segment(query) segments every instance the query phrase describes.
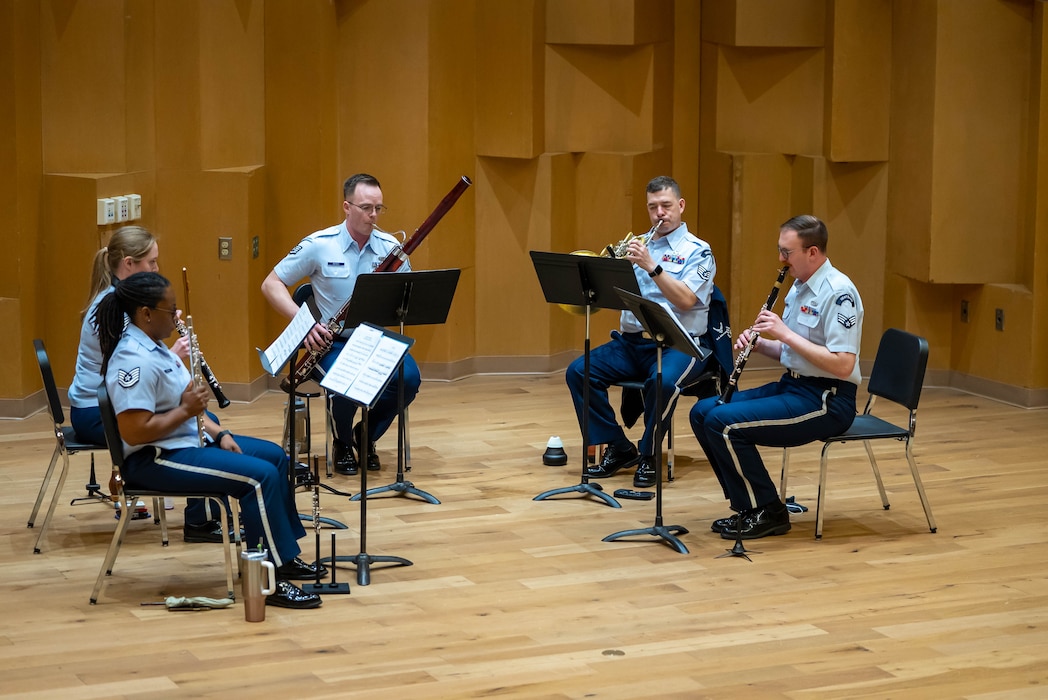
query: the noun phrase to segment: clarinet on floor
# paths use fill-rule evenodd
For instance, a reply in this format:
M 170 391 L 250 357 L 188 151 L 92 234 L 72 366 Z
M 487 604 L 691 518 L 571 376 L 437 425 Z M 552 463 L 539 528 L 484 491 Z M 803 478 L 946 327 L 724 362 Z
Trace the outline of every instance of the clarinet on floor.
M 755 331 L 751 331 L 749 342 L 736 359 L 734 367 L 724 391 L 718 400 L 718 404 L 728 403 L 737 389 L 738 381 L 751 353 L 757 342 L 760 334 Z M 772 308 L 777 298 L 782 284 L 790 266 L 783 266 L 780 270 L 772 289 L 765 303 L 759 311 L 764 311 Z

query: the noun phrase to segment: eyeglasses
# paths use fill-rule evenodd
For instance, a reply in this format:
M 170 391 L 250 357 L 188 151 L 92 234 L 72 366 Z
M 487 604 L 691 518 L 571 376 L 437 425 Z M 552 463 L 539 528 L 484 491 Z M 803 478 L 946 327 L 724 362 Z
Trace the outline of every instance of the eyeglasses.
M 347 203 L 361 210 L 366 215 L 371 215 L 374 211 L 375 215 L 380 215 L 387 211 L 389 208 L 382 204 L 374 205 L 367 203 L 362 205 L 347 201 Z
M 785 259 L 788 259 L 790 255 L 794 252 L 798 252 L 798 250 L 806 250 L 813 246 L 803 246 L 799 249 L 790 250 L 779 247 L 777 249 L 779 255 Z
M 154 306 L 152 309 L 165 312 L 170 313 L 173 319 L 176 318 L 178 310 L 177 306 L 170 309 L 158 306 Z

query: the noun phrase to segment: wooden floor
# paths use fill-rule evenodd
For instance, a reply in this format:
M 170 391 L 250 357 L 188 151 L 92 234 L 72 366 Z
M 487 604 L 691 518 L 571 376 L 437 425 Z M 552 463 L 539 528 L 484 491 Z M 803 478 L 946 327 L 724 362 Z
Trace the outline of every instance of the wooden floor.
M 818 447 L 798 448 L 791 459 L 791 495 L 812 510 L 794 517 L 790 534 L 749 543 L 753 559 L 718 558 L 731 544 L 708 531 L 711 520 L 728 514 L 719 489 L 687 425 L 687 410 L 677 410 L 678 478 L 664 489 L 664 524 L 687 527 L 685 555 L 652 538 L 608 543 L 601 539 L 612 532 L 654 524 L 654 502 L 623 501 L 619 510 L 583 495 L 533 501 L 541 491 L 580 483 L 579 437 L 562 378 L 558 376 L 477 377 L 452 383 L 427 382 L 411 410 L 413 468 L 407 478 L 442 501 L 439 506 L 400 496 L 368 499 L 367 553 L 406 557 L 413 566 L 371 569 L 371 585 L 359 587 L 352 564 L 338 570 L 353 586 L 349 596 L 328 596 L 318 611 L 269 610 L 263 624 L 245 623 L 242 607 L 194 613 L 140 605 L 170 595 L 224 596 L 219 546 L 174 542 L 163 549 L 152 521 L 135 521 L 97 607 L 88 598 L 115 523 L 112 512 L 99 504 L 68 506 L 87 480 L 88 456 L 72 456 L 69 479 L 42 554 L 32 554 L 37 531 L 25 525 L 54 442 L 46 415 L 0 423 L 0 561 L 4 580 L 0 631 L 0 696 L 21 698 L 256 697 L 291 698 L 947 698 L 1048 698 L 1048 518 L 1048 412 L 1027 410 L 946 389 L 926 388 L 922 401 L 915 451 L 939 529 L 931 535 L 898 443 L 876 448 L 893 507 L 882 510 L 861 445 L 834 448 L 824 538 L 813 540 Z M 282 395 L 269 394 L 250 405 L 233 405 L 220 414 L 225 427 L 277 440 L 281 429 Z M 339 554 L 359 554 L 359 506 L 325 493 L 321 512 L 351 525 L 339 534 Z M 540 456 L 553 433 L 565 439 L 569 467 L 543 467 Z M 396 474 L 393 434 L 378 444 L 385 468 L 369 485 L 389 484 Z M 359 480 L 335 476 L 333 486 L 357 492 Z M 610 490 L 632 484 L 625 473 L 604 483 Z M 299 494 L 300 509 L 310 512 L 311 495 Z M 302 545 L 313 559 L 312 529 Z M 182 522 L 180 505 L 169 516 L 176 527 Z

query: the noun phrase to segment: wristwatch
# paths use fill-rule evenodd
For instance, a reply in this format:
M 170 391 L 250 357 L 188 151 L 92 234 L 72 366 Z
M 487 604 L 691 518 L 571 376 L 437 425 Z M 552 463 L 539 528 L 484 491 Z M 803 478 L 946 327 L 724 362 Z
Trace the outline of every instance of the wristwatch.
M 219 445 L 223 437 L 227 435 L 231 435 L 231 430 L 222 430 L 215 436 L 214 443 L 217 445 Z
M 654 278 L 661 274 L 664 271 L 660 263 L 652 271 L 648 273 L 651 278 Z

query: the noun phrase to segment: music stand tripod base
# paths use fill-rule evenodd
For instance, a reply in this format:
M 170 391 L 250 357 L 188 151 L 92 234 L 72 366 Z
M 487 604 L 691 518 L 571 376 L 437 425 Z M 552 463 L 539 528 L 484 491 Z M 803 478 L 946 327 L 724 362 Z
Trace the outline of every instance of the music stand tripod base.
M 645 535 L 661 538 L 667 544 L 683 554 L 689 554 L 687 547 L 675 536 L 681 534 L 687 534 L 688 530 L 681 526 L 666 526 L 657 524 L 651 527 L 626 530 L 610 534 L 601 540 L 607 542 L 615 541 L 627 537 Z
M 369 498 L 378 494 L 390 492 L 405 496 L 412 495 L 432 504 L 439 505 L 441 502 L 429 493 L 415 487 L 411 481 L 407 481 L 400 479 L 398 474 L 398 480 L 388 485 L 373 488 L 367 491 L 367 495 Z M 360 501 L 360 494 L 358 493 L 350 497 L 349 501 Z
M 564 487 L 548 490 L 539 494 L 532 499 L 536 501 L 544 500 L 553 496 L 570 493 L 579 493 L 586 495 L 593 496 L 600 499 L 607 505 L 614 508 L 622 508 L 621 504 L 615 499 L 603 491 L 603 487 L 598 484 L 594 484 L 584 481 L 574 486 Z

